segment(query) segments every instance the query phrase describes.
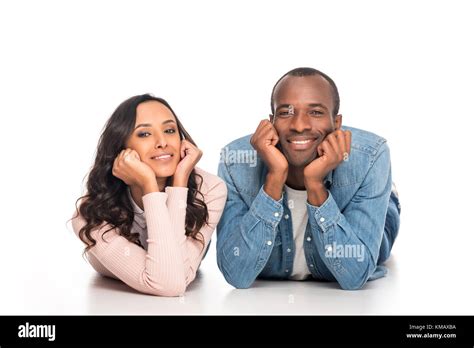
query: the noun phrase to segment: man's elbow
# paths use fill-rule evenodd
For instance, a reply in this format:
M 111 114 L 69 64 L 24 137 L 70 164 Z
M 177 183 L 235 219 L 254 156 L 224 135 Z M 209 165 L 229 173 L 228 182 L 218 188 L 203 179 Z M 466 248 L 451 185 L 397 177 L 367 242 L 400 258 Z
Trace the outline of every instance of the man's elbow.
M 341 278 L 343 279 L 338 279 L 339 286 L 344 290 L 359 290 L 363 289 L 369 278 L 368 272 L 357 276 L 351 275 L 351 277 Z
M 242 272 L 237 273 L 237 272 L 228 269 L 220 262 L 218 262 L 218 266 L 226 281 L 229 284 L 237 289 L 246 289 L 250 288 L 254 281 L 254 279 L 252 278 L 247 277 L 243 276 Z
M 247 289 L 251 287 L 253 283 L 253 280 L 236 280 L 230 281 L 226 279 L 230 285 L 231 285 L 237 289 Z
M 342 290 L 361 290 L 364 286 L 366 282 L 356 282 L 358 283 L 352 282 L 344 282 L 339 284 Z

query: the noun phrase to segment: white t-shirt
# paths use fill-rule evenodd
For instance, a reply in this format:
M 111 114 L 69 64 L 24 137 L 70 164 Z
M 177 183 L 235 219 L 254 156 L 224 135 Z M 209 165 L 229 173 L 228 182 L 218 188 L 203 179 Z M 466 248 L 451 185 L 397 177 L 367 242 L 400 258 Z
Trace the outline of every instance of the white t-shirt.
M 293 269 L 290 279 L 297 280 L 303 280 L 311 276 L 310 272 L 307 265 L 304 250 L 305 233 L 308 220 L 307 205 L 306 207 L 307 197 L 307 190 L 296 190 L 285 185 L 285 189 L 288 197 L 288 206 L 290 210 L 292 219 L 293 235 L 295 246 Z

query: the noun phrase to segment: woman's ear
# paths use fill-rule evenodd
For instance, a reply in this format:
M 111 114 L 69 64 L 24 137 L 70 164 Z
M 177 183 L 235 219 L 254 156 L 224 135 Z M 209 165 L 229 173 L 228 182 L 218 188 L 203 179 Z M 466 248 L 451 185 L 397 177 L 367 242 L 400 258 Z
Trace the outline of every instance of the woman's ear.
M 341 128 L 342 124 L 342 114 L 339 114 L 334 117 L 334 124 L 335 130 L 339 130 Z

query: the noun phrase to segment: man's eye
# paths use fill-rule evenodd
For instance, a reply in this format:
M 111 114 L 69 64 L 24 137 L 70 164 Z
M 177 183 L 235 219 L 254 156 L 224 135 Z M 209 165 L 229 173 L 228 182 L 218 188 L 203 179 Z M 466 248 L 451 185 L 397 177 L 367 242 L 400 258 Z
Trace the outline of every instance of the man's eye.
M 174 129 L 168 129 L 164 131 L 166 132 L 165 133 L 169 134 L 173 134 L 177 131 Z
M 287 111 L 282 111 L 278 113 L 278 116 L 285 116 L 289 115 L 289 112 Z
M 316 110 L 313 110 L 309 112 L 310 115 L 315 116 L 320 116 L 324 114 L 320 111 Z
M 139 132 L 138 135 L 138 137 L 142 138 L 147 137 L 152 134 L 148 132 Z

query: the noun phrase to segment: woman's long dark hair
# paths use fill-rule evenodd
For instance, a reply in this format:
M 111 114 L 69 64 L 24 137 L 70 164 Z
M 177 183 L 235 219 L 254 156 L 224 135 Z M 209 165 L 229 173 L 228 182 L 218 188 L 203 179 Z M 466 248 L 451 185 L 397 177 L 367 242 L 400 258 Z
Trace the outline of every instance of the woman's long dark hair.
M 84 251 L 85 253 L 96 244 L 96 240 L 91 236 L 91 232 L 105 222 L 111 226 L 106 233 L 116 227 L 120 234 L 128 240 L 141 246 L 138 233 L 130 233 L 134 219 L 134 210 L 128 194 L 128 189 L 126 184 L 112 174 L 113 163 L 116 157 L 126 146 L 126 141 L 133 132 L 136 120 L 136 111 L 139 104 L 148 101 L 156 101 L 166 106 L 175 116 L 178 129 L 181 140 L 185 139 L 195 145 L 195 143 L 187 132 L 166 100 L 146 94 L 132 97 L 120 104 L 107 122 L 100 138 L 94 164 L 88 176 L 86 187 L 87 191 L 85 195 L 79 198 L 76 202 L 77 213 L 85 219 L 86 223 L 79 231 L 79 237 L 87 246 Z M 199 231 L 203 225 L 208 223 L 208 211 L 203 196 L 200 191 L 203 178 L 193 169 L 189 177 L 188 184 L 187 205 L 185 223 L 185 234 L 201 242 L 204 248 L 203 236 Z M 78 200 L 82 200 L 78 209 L 77 206 Z M 170 184 L 169 177 L 166 185 Z

